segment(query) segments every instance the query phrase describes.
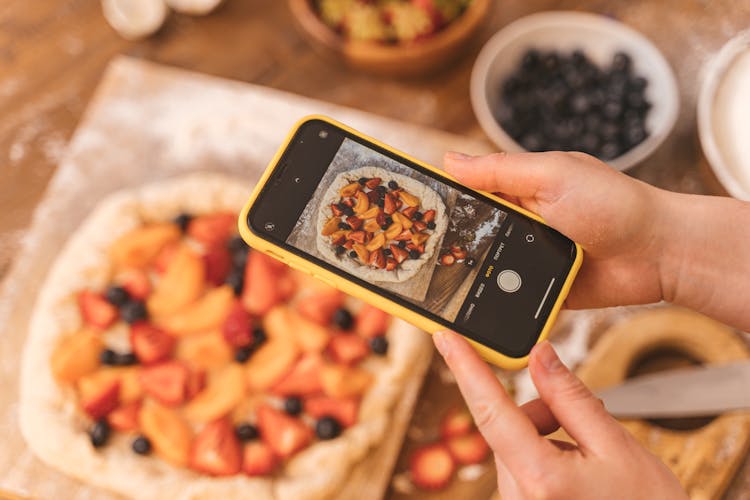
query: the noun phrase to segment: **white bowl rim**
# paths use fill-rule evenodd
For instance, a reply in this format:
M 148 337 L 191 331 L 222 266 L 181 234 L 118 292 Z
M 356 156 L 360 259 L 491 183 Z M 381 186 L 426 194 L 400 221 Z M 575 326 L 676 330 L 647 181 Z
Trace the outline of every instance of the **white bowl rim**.
M 707 64 L 704 69 L 704 79 L 699 92 L 696 112 L 698 132 L 700 143 L 709 165 L 719 181 L 731 196 L 744 200 L 750 200 L 750 191 L 742 187 L 725 162 L 716 142 L 712 125 L 713 113 L 713 107 L 717 92 L 727 71 L 736 58 L 744 51 L 750 49 L 750 28 L 732 37 Z
M 663 130 L 652 131 L 648 138 L 625 153 L 607 162 L 611 167 L 622 171 L 627 170 L 646 158 L 664 142 L 674 128 L 679 112 L 679 91 L 673 70 L 659 49 L 646 36 L 618 20 L 596 13 L 560 10 L 535 13 L 519 18 L 496 32 L 483 46 L 473 66 L 470 87 L 470 96 L 475 115 L 484 131 L 497 146 L 508 152 L 522 152 L 526 150 L 508 135 L 493 116 L 485 97 L 488 74 L 492 62 L 502 48 L 521 34 L 541 26 L 595 24 L 604 25 L 613 30 L 617 30 L 638 41 L 651 52 L 657 62 L 661 65 L 667 80 L 665 84 L 670 90 L 664 98 L 670 100 L 664 104 L 665 124 Z

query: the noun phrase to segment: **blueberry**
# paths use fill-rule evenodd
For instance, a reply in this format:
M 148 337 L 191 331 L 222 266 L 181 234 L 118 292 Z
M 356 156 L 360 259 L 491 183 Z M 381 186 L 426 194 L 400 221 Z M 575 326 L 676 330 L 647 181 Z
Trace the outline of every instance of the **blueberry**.
M 130 324 L 146 319 L 148 315 L 146 307 L 142 301 L 136 300 L 130 300 L 123 305 L 120 309 L 121 318 L 126 322 Z
M 100 362 L 104 365 L 116 365 L 117 353 L 111 349 L 105 349 L 100 352 Z
M 606 141 L 612 141 L 618 136 L 619 132 L 619 127 L 615 124 L 611 122 L 604 122 L 600 127 L 599 134 L 600 132 L 600 137 Z
M 341 222 L 338 224 L 338 228 L 342 230 L 346 230 L 350 229 L 350 225 L 345 222 Z
M 541 58 L 539 51 L 534 49 L 529 49 L 524 55 L 521 62 L 521 69 L 527 71 L 535 69 L 539 65 Z
M 602 145 L 598 156 L 602 159 L 606 160 L 610 160 L 616 158 L 620 153 L 620 148 L 616 142 L 607 142 Z
M 117 353 L 115 360 L 116 365 L 121 366 L 129 366 L 137 364 L 138 362 L 137 356 L 132 352 L 126 353 Z
M 257 348 L 267 340 L 267 336 L 264 330 L 261 326 L 255 326 L 252 331 L 253 341 L 252 347 Z
M 324 416 L 317 421 L 316 426 L 316 435 L 322 440 L 326 440 L 333 439 L 339 436 L 342 430 L 341 425 L 335 418 L 328 416 Z
M 379 227 L 383 230 L 387 230 L 389 226 L 388 224 L 384 224 Z
M 401 240 L 403 241 L 399 241 L 397 245 L 398 245 L 399 248 L 405 248 L 407 243 L 406 242 L 406 241 Z
M 414 249 L 409 251 L 409 257 L 412 259 L 419 259 L 421 254 L 420 253 L 418 250 Z
M 638 76 L 631 79 L 628 83 L 630 89 L 636 91 L 643 91 L 647 87 L 648 81 L 642 77 Z
M 284 409 L 287 414 L 295 416 L 300 414 L 303 409 L 303 405 L 302 400 L 298 397 L 293 396 L 287 397 L 284 401 Z
M 346 252 L 346 248 L 341 245 L 337 245 L 335 249 L 335 252 L 337 256 L 340 256 Z
M 471 268 L 475 266 L 476 262 L 476 260 L 475 259 L 471 257 L 467 257 L 464 261 L 464 265 Z
M 182 213 L 173 219 L 173 222 L 179 227 L 182 232 L 186 231 L 189 224 L 192 219 L 191 215 L 186 213 Z
M 343 211 L 344 215 L 349 216 L 353 215 L 354 213 L 354 211 L 352 207 L 344 205 Z
M 388 340 L 382 335 L 370 339 L 369 343 L 372 351 L 372 352 L 376 354 L 381 356 L 386 354 L 388 349 Z
M 259 437 L 259 433 L 257 427 L 249 423 L 240 423 L 235 429 L 235 434 L 240 441 L 245 442 L 257 439 Z
M 356 251 L 352 250 L 348 254 L 350 258 L 357 258 L 357 254 Z
M 243 363 L 247 361 L 253 353 L 254 347 L 253 345 L 244 346 L 239 348 L 235 351 L 234 356 L 235 361 L 239 363 Z
M 105 293 L 105 299 L 110 303 L 118 308 L 124 305 L 130 298 L 130 294 L 123 287 L 117 286 L 110 286 Z
M 133 440 L 131 447 L 133 451 L 137 454 L 142 455 L 146 455 L 150 453 L 151 449 L 151 442 L 147 437 L 143 436 L 139 436 Z
M 228 240 L 226 244 L 226 248 L 233 254 L 237 252 L 247 252 L 249 247 L 242 238 L 241 236 L 234 236 Z
M 595 153 L 599 147 L 600 142 L 598 136 L 591 132 L 587 132 L 581 137 L 580 142 L 580 150 L 587 153 L 591 154 L 595 154 Z
M 543 150 L 543 140 L 540 135 L 531 133 L 530 133 L 521 138 L 521 145 L 528 151 L 534 152 L 538 152 Z
M 351 313 L 347 309 L 343 308 L 338 308 L 334 313 L 332 319 L 333 324 L 337 327 L 342 330 L 347 330 L 351 329 L 354 323 L 354 319 Z
M 364 177 L 360 177 L 357 182 L 362 186 L 366 185 L 365 184 L 369 179 Z
M 241 250 L 236 252 L 232 253 L 232 266 L 237 269 L 244 270 L 248 257 L 248 250 Z
M 104 446 L 108 440 L 111 433 L 111 429 L 108 423 L 105 419 L 101 419 L 94 423 L 94 424 L 90 430 L 89 433 L 91 444 L 96 448 Z
M 397 182 L 393 180 L 392 180 L 388 182 L 388 187 L 392 190 L 398 189 L 399 186 Z
M 647 134 L 644 128 L 640 125 L 636 125 L 628 128 L 625 133 L 626 142 L 629 147 L 635 146 L 641 142 L 646 138 Z
M 631 107 L 637 109 L 641 109 L 645 108 L 649 106 L 642 92 L 636 91 L 632 91 L 626 95 L 627 104 Z
M 392 250 L 389 248 L 385 248 L 383 251 L 384 255 L 387 256 L 391 256 L 392 254 Z
M 385 195 L 387 191 L 386 187 L 382 185 L 378 185 L 375 189 L 379 195 L 379 196 L 383 196 Z
M 383 198 L 379 198 L 375 201 L 375 205 L 379 207 L 380 208 L 384 208 L 384 200 Z
M 632 64 L 632 60 L 629 55 L 623 52 L 617 52 L 614 56 L 612 62 L 612 69 L 615 71 L 625 72 L 629 72 L 631 68 Z
M 550 52 L 542 56 L 542 63 L 544 68 L 547 72 L 551 73 L 557 70 L 560 64 L 560 56 L 555 52 Z
M 619 101 L 615 100 L 608 100 L 603 107 L 603 111 L 604 117 L 611 120 L 615 120 L 619 118 L 623 111 L 623 106 Z
M 420 221 L 423 219 L 424 215 L 422 212 L 418 211 L 416 212 L 415 212 L 413 216 L 414 220 Z
M 427 228 L 431 230 L 434 230 L 436 227 L 436 223 L 433 221 L 431 221 L 427 223 Z
M 244 269 L 233 268 L 227 276 L 225 280 L 225 284 L 229 285 L 232 289 L 235 296 L 240 296 L 242 293 L 244 285 Z
M 393 222 L 393 220 L 391 216 L 390 215 L 385 217 L 385 222 L 389 227 Z
M 579 67 L 588 63 L 588 59 L 584 52 L 580 49 L 575 49 L 571 54 L 570 58 L 572 63 Z

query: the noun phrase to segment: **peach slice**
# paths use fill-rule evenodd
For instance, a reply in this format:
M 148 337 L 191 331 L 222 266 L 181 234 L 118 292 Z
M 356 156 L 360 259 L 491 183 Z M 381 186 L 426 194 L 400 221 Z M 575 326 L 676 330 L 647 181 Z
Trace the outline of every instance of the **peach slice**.
M 353 246 L 353 248 L 361 262 L 366 264 L 369 259 L 369 252 L 363 244 L 355 243 Z
M 381 232 L 375 235 L 372 239 L 365 247 L 370 253 L 380 248 L 385 244 L 386 240 L 385 234 Z
M 373 378 L 372 374 L 362 369 L 340 365 L 325 365 L 321 371 L 321 382 L 326 395 L 336 398 L 346 398 L 361 395 L 367 390 L 372 382 Z
M 156 454 L 166 461 L 174 465 L 182 467 L 187 464 L 192 440 L 192 431 L 186 420 L 175 411 L 160 405 L 148 399 L 142 406 L 138 418 L 143 433 L 150 441 Z
M 109 251 L 110 256 L 116 267 L 132 267 L 141 268 L 147 266 L 158 254 L 164 246 L 179 239 L 181 235 L 179 228 L 173 223 L 160 223 L 140 227 L 121 236 L 114 242 Z
M 404 229 L 410 229 L 413 225 L 412 221 L 407 218 L 406 216 L 399 212 L 395 212 L 392 216 L 393 220 L 398 222 L 402 225 Z
M 294 310 L 289 310 L 288 318 L 294 337 L 295 342 L 300 347 L 302 351 L 309 352 L 315 351 L 318 352 L 323 350 L 327 345 L 330 339 L 330 334 L 328 329 L 315 322 L 308 319 Z
M 339 224 L 342 218 L 333 216 L 324 225 L 321 233 L 323 236 L 327 236 L 331 235 L 336 232 L 339 228 Z
M 365 231 L 369 232 L 370 233 L 374 233 L 380 230 L 380 225 L 373 219 L 371 219 L 366 222 L 363 227 Z
M 248 387 L 253 391 L 263 391 L 268 389 L 282 378 L 292 367 L 300 354 L 299 349 L 294 342 L 281 338 L 272 338 L 267 341 L 256 351 L 245 365 L 245 375 Z
M 227 284 L 209 290 L 196 302 L 192 306 L 172 315 L 154 319 L 155 324 L 173 335 L 182 336 L 212 330 L 219 328 L 225 319 L 233 302 L 234 296 L 233 290 Z
M 192 399 L 184 408 L 184 414 L 188 419 L 203 422 L 211 421 L 226 415 L 239 404 L 246 394 L 246 384 L 244 370 L 240 364 L 230 364 L 220 371 L 214 374 L 210 379 L 207 386 Z
M 357 192 L 361 190 L 361 186 L 356 182 L 349 184 L 341 189 L 339 193 L 341 197 L 350 197 L 354 196 Z
M 171 315 L 191 304 L 200 296 L 203 291 L 205 276 L 205 267 L 203 259 L 188 247 L 183 245 L 179 247 L 147 303 L 148 312 L 154 317 Z
M 373 219 L 377 217 L 380 212 L 380 208 L 377 206 L 371 206 L 371 207 L 362 213 L 360 214 L 360 218 L 365 219 Z
M 232 362 L 233 354 L 231 347 L 225 341 L 221 332 L 217 330 L 200 334 L 192 335 L 184 338 L 178 343 L 176 353 L 176 358 L 187 362 L 195 368 L 208 370 L 218 368 L 226 365 Z
M 51 368 L 54 378 L 59 382 L 74 382 L 82 377 L 95 371 L 100 366 L 100 354 L 103 348 L 103 343 L 100 337 L 90 329 L 82 329 L 64 339 L 55 349 L 51 358 Z
M 403 230 L 403 225 L 398 222 L 394 221 L 388 228 L 385 232 L 385 236 L 387 240 L 392 240 L 398 236 Z
M 79 395 L 82 400 L 89 398 L 100 386 L 115 382 L 119 382 L 119 399 L 121 403 L 126 404 L 136 401 L 142 398 L 144 393 L 138 377 L 139 367 L 133 366 L 131 367 L 106 367 L 85 376 L 78 380 L 77 385 Z
M 356 192 L 356 203 L 353 209 L 356 214 L 361 214 L 365 212 L 369 209 L 369 200 L 367 195 L 361 191 Z
M 285 305 L 278 305 L 272 309 L 263 317 L 262 322 L 263 328 L 265 332 L 270 339 L 277 339 L 292 343 L 296 343 L 295 339 L 296 335 L 294 330 L 294 326 L 291 318 L 291 309 Z
M 415 233 L 412 237 L 411 242 L 418 246 L 424 243 L 429 239 L 430 235 L 423 233 Z
M 398 196 L 404 203 L 410 207 L 418 207 L 420 204 L 420 199 L 415 196 L 405 191 L 399 191 Z

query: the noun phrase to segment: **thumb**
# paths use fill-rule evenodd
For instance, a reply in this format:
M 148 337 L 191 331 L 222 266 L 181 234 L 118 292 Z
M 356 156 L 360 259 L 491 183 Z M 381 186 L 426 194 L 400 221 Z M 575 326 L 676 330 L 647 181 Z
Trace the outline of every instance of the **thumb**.
M 543 341 L 534 347 L 530 356 L 529 369 L 534 383 L 541 397 L 559 423 L 581 448 L 595 451 L 600 451 L 620 443 L 625 435 L 624 429 L 606 410 L 602 403 L 561 361 L 548 341 Z
M 523 198 L 535 198 L 541 202 L 553 200 L 558 197 L 565 178 L 563 170 L 571 171 L 560 167 L 560 162 L 566 162 L 567 158 L 562 157 L 557 153 L 518 153 L 510 154 L 502 152 L 484 156 L 468 156 L 460 153 L 450 152 L 443 157 L 446 171 L 471 188 Z

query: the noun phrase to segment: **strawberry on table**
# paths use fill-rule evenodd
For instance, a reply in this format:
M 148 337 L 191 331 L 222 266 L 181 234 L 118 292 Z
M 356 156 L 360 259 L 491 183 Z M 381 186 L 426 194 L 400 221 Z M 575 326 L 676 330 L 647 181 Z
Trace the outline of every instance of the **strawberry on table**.
M 108 380 L 104 379 L 99 383 L 95 382 L 89 387 L 79 384 L 79 389 L 81 393 L 81 405 L 85 413 L 89 415 L 92 419 L 97 420 L 105 416 L 115 409 L 119 402 L 120 384 L 119 380 L 113 379 Z
M 367 338 L 383 335 L 388 328 L 389 316 L 381 310 L 366 303 L 357 315 L 355 323 L 355 331 L 360 335 Z
M 263 476 L 272 473 L 278 464 L 278 460 L 270 446 L 262 441 L 253 441 L 244 445 L 243 456 L 243 462 L 242 471 L 249 476 Z
M 176 339 L 162 330 L 151 324 L 144 321 L 131 325 L 130 334 L 131 345 L 134 352 L 139 361 L 144 364 L 151 364 L 168 359 L 171 355 L 176 343 Z
M 314 431 L 301 420 L 269 406 L 261 406 L 257 411 L 258 425 L 262 439 L 266 442 L 276 455 L 283 459 L 288 458 L 307 446 L 312 440 Z
M 214 286 L 218 286 L 224 283 L 232 267 L 232 259 L 230 254 L 224 246 L 216 246 L 210 248 L 203 256 L 204 263 L 206 268 L 206 280 Z
M 242 297 L 242 302 L 245 308 L 252 314 L 258 316 L 264 315 L 282 300 L 282 295 L 277 285 L 280 273 L 285 268 L 280 268 L 274 259 L 254 250 L 249 256 L 245 271 L 245 285 Z
M 235 434 L 233 425 L 228 419 L 223 418 L 207 424 L 194 440 L 190 449 L 189 466 L 195 470 L 215 476 L 230 476 L 240 472 L 242 464 L 242 451 L 240 443 Z
M 125 432 L 129 432 L 136 431 L 139 427 L 138 417 L 141 405 L 141 401 L 135 401 L 119 407 L 110 412 L 107 416 L 107 421 L 112 428 L 118 431 Z
M 486 441 L 478 431 L 473 431 L 466 435 L 452 437 L 446 441 L 446 445 L 450 453 L 458 463 L 466 465 L 475 464 L 483 462 L 488 455 L 490 450 Z
M 410 466 L 409 470 L 412 481 L 417 487 L 429 490 L 438 490 L 443 488 L 448 484 L 451 479 L 456 467 L 455 461 L 444 443 L 436 443 L 424 446 L 414 451 L 410 459 Z
M 303 356 L 296 364 L 289 373 L 282 378 L 270 391 L 280 396 L 302 396 L 320 392 L 322 388 L 320 373 L 323 366 L 323 361 L 320 355 L 316 353 L 310 353 Z
M 227 343 L 234 347 L 242 347 L 248 345 L 252 342 L 252 325 L 250 315 L 245 309 L 240 301 L 236 300 L 233 304 L 226 318 L 222 327 L 223 336 Z
M 78 298 L 78 303 L 81 314 L 85 323 L 96 328 L 105 329 L 112 325 L 118 317 L 118 312 L 117 308 L 108 302 L 103 295 L 87 290 L 79 293 Z

